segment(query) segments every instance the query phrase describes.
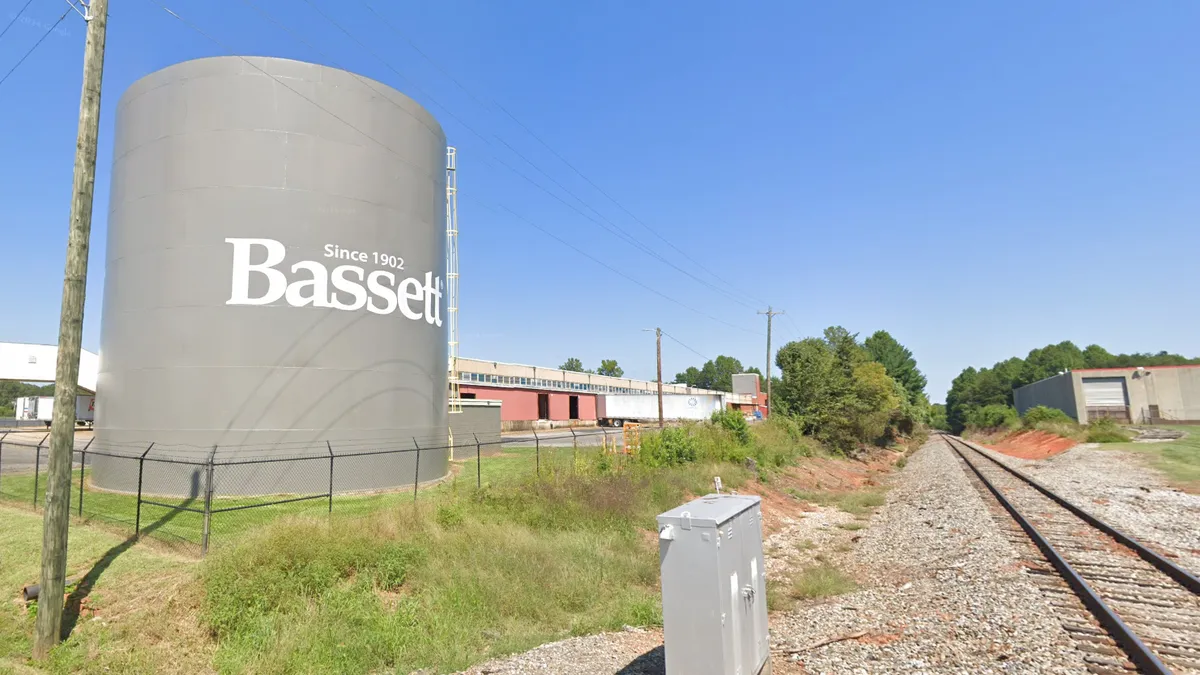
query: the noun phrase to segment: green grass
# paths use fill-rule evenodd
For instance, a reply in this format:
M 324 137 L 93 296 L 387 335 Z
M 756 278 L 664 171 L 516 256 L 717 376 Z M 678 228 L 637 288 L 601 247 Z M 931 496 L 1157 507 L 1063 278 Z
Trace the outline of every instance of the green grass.
M 861 523 L 853 522 L 855 523 L 846 523 L 838 525 L 839 528 L 844 530 L 851 531 L 856 531 L 864 529 L 867 526 Z
M 514 485 L 535 476 L 539 469 L 547 476 L 587 471 L 601 453 L 600 448 L 541 448 L 540 459 L 534 447 L 524 448 L 507 448 L 503 454 L 482 457 L 478 475 L 484 485 Z M 330 506 L 326 499 L 319 498 L 310 500 L 214 514 L 210 524 L 210 548 L 216 549 L 232 544 L 245 534 L 282 517 L 326 515 Z M 203 514 L 174 508 L 143 504 L 141 518 L 142 534 L 172 545 L 182 552 L 198 554 L 203 526 Z M 83 498 L 83 521 L 121 535 L 132 534 L 137 515 L 137 496 L 96 490 L 86 483 Z M 335 495 L 333 509 L 337 515 L 362 516 L 397 508 L 413 501 L 412 487 L 374 494 Z M 33 473 L 5 474 L 0 481 L 0 503 L 33 509 L 35 482 L 39 512 L 44 499 L 47 476 L 44 470 L 36 482 Z M 423 500 L 445 491 L 476 486 L 476 460 L 471 457 L 457 462 L 451 476 L 437 485 L 419 487 L 417 498 Z M 213 502 L 214 510 L 267 502 L 280 497 L 248 498 L 217 498 Z M 199 500 L 155 497 L 154 501 L 200 509 Z M 76 512 L 81 471 L 75 469 L 72 480 L 72 513 Z
M 852 579 L 828 562 L 822 560 L 818 564 L 803 568 L 788 579 L 777 581 L 769 578 L 768 587 L 768 605 L 771 611 L 793 609 L 798 601 L 813 600 L 845 594 L 855 590 L 859 587 Z
M 792 489 L 788 491 L 797 499 L 825 506 L 835 506 L 845 512 L 858 516 L 870 514 L 876 508 L 885 504 L 885 489 L 865 489 L 846 492 L 819 490 L 810 490 L 804 491 Z
M 719 472 L 732 487 L 749 476 L 733 467 L 694 464 L 651 472 L 634 467 L 620 473 L 587 471 L 489 488 L 449 490 L 419 506 L 363 518 L 297 519 L 267 526 L 236 548 L 213 557 L 205 571 L 205 620 L 220 639 L 215 665 L 222 671 L 263 673 L 411 671 L 428 667 L 438 672 L 455 671 L 495 655 L 519 651 L 565 636 L 660 623 L 657 550 L 646 541 L 656 514 L 707 488 L 713 474 Z
M 1200 426 L 1187 426 L 1182 425 L 1162 427 L 1181 431 L 1186 434 L 1183 438 L 1167 443 L 1127 443 L 1106 445 L 1104 449 L 1116 449 L 1139 453 L 1147 457 L 1151 465 L 1164 473 L 1177 486 L 1190 492 L 1200 494 Z
M 185 591 L 189 586 L 195 590 L 194 576 L 198 564 L 142 546 L 126 546 L 124 538 L 101 530 L 76 526 L 71 529 L 67 571 L 68 577 L 85 578 L 72 587 L 78 594 L 87 591 L 83 614 L 68 640 L 54 650 L 43 670 L 53 673 L 113 673 L 198 672 L 181 664 L 188 661 L 205 663 L 210 651 L 195 608 L 189 606 L 197 594 Z M 0 672 L 21 672 L 27 666 L 35 613 L 18 603 L 7 601 L 24 585 L 39 580 L 42 515 L 0 506 L 0 588 L 4 588 L 5 602 L 0 603 Z M 88 608 L 98 608 L 94 621 Z M 169 650 L 163 647 L 169 641 Z

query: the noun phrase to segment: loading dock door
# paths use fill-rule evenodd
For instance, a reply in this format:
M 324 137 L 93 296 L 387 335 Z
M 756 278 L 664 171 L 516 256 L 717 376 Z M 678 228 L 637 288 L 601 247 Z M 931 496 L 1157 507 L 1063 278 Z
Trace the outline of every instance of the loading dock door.
M 1082 379 L 1082 385 L 1089 421 L 1105 417 L 1113 418 L 1125 421 L 1129 420 L 1127 393 L 1125 378 L 1121 377 L 1111 378 L 1086 378 Z

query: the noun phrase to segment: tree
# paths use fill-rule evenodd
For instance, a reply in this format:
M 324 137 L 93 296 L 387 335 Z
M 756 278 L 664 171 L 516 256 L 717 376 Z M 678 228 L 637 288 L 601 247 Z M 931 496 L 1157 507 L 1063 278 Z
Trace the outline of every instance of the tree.
M 757 369 L 744 369 L 740 361 L 733 357 L 720 355 L 714 359 L 707 361 L 702 368 L 689 367 L 685 372 L 675 375 L 675 383 L 681 383 L 693 387 L 729 392 L 733 390 L 732 379 L 733 375 L 745 372 L 758 372 Z
M 1114 356 L 1102 347 L 1095 344 L 1086 347 L 1083 352 L 1085 367 L 1090 368 L 1103 368 L 1110 367 L 1114 360 Z
M 690 387 L 701 387 L 700 383 L 702 376 L 701 371 L 697 368 L 693 366 L 688 368 L 682 373 L 676 374 L 674 383 L 679 384 L 685 384 Z
M 836 450 L 850 451 L 862 443 L 881 441 L 894 434 L 898 422 L 906 421 L 911 425 L 924 416 L 911 408 L 905 409 L 908 391 L 889 376 L 885 367 L 874 360 L 853 335 L 840 326 L 827 328 L 822 338 L 807 338 L 784 345 L 776 355 L 776 363 L 782 375 L 781 385 L 775 389 L 776 405 L 799 422 L 803 430 Z
M 947 420 L 946 404 L 935 404 L 930 405 L 930 418 L 929 423 L 932 428 L 942 430 L 950 430 Z
M 947 422 L 950 432 L 959 433 L 965 429 L 969 412 L 978 406 L 973 402 L 974 386 L 979 374 L 975 367 L 967 367 L 952 382 L 951 388 L 947 394 L 946 403 Z
M 615 377 L 623 377 L 623 370 L 618 365 L 616 360 L 601 360 L 600 365 L 596 372 L 600 375 Z
M 915 403 L 923 392 L 927 382 L 926 378 L 917 367 L 911 351 L 899 343 L 886 331 L 879 330 L 864 341 L 863 345 L 872 358 L 884 366 L 888 375 L 902 385 L 906 391 L 909 403 Z
M 1086 363 L 1083 352 L 1070 341 L 1065 341 L 1055 345 L 1051 345 L 1038 349 L 1031 350 L 1025 359 L 1018 386 L 1022 386 L 1057 375 L 1061 372 L 1086 367 Z
M 560 366 L 560 370 L 572 372 L 584 372 L 584 368 L 580 359 L 574 357 L 570 357 Z

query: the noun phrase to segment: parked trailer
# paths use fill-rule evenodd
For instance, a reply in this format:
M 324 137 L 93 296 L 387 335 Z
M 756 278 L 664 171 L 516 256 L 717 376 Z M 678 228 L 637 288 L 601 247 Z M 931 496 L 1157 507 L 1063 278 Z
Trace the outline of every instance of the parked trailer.
M 16 402 L 16 416 L 18 420 L 39 420 L 44 422 L 48 428 L 51 424 L 54 406 L 54 397 L 49 396 L 18 398 Z M 81 395 L 76 397 L 76 425 L 82 424 L 91 427 L 94 421 L 95 395 Z
M 658 394 L 608 394 L 597 396 L 597 418 L 599 424 L 607 426 L 620 426 L 627 422 L 657 422 L 659 418 L 658 401 Z M 713 413 L 726 409 L 724 396 L 705 394 L 663 394 L 663 421 L 674 421 L 689 420 L 700 421 L 710 419 Z

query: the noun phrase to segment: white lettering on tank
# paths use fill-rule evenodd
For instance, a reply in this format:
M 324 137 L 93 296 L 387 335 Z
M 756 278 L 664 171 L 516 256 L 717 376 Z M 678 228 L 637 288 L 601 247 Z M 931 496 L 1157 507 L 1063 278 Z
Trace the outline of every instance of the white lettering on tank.
M 355 299 L 350 305 L 339 302 L 336 291 L 332 300 L 332 306 L 337 309 L 351 311 L 360 309 L 367 304 L 367 292 L 360 283 L 356 283 L 345 278 L 346 273 L 354 273 L 360 282 L 364 279 L 364 270 L 360 267 L 348 265 L 343 265 L 334 269 L 332 275 L 332 284 L 337 291 L 348 293 Z
M 383 315 L 389 314 L 397 309 L 397 297 L 391 285 L 395 285 L 395 277 L 392 273 L 381 270 L 371 272 L 367 279 L 368 289 L 375 296 L 382 298 L 386 304 L 382 307 L 376 306 L 374 297 L 369 299 L 367 308 L 370 312 Z M 386 278 L 389 283 L 388 287 L 380 283 L 380 278 Z
M 344 311 L 366 310 L 377 315 L 389 315 L 397 310 L 408 319 L 442 327 L 441 301 L 445 286 L 443 279 L 425 271 L 423 278 L 413 277 L 399 279 L 392 271 L 378 270 L 368 271 L 359 265 L 344 264 L 334 267 L 332 272 L 322 263 L 312 260 L 299 260 L 288 266 L 285 262 L 288 248 L 278 240 L 258 238 L 228 238 L 224 241 L 232 245 L 231 290 L 227 305 L 274 305 L 282 299 L 287 306 L 327 308 Z M 371 255 L 332 244 L 322 246 L 323 257 L 370 264 Z M 252 274 L 260 274 L 267 284 L 267 290 L 260 297 L 250 297 Z M 379 256 L 380 265 L 384 260 L 395 269 L 403 263 L 396 256 Z M 258 254 L 257 248 L 263 249 L 263 262 L 250 262 Z M 291 271 L 290 280 L 284 269 Z
M 397 288 L 397 295 L 400 311 L 407 318 L 414 320 L 418 320 L 422 318 L 422 314 L 418 311 L 413 311 L 409 303 L 412 300 L 421 300 L 423 294 L 420 282 L 415 278 L 408 278 L 400 282 Z
M 228 238 L 224 241 L 233 245 L 232 285 L 231 296 L 226 305 L 266 305 L 277 301 L 284 295 L 287 284 L 285 274 L 273 268 L 286 258 L 286 248 L 279 242 L 271 239 L 235 238 Z M 263 274 L 268 282 L 268 290 L 263 296 L 256 298 L 249 298 L 250 274 L 253 272 Z M 260 246 L 266 249 L 266 261 L 256 264 L 250 264 L 250 254 L 252 246 Z

